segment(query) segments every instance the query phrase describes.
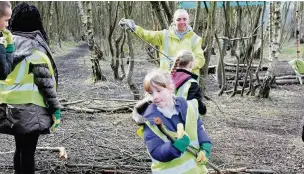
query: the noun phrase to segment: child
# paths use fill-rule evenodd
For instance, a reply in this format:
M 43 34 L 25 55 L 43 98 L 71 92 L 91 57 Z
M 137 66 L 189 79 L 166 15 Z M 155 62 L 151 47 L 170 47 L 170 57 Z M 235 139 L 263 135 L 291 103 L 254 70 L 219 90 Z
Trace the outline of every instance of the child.
M 147 102 L 143 102 L 145 108 L 147 109 L 141 110 L 140 105 L 137 105 L 136 109 L 133 114 L 133 118 L 137 123 L 142 125 L 137 133 L 143 138 L 152 159 L 152 173 L 172 173 L 176 174 L 180 173 L 203 174 L 207 173 L 208 171 L 205 165 L 207 163 L 211 150 L 212 145 L 210 139 L 202 127 L 203 123 L 199 116 L 196 108 L 197 106 L 197 100 L 186 101 L 183 97 L 174 97 L 174 86 L 169 73 L 159 69 L 158 69 L 147 74 L 144 80 L 144 89 L 148 94 L 153 103 L 147 106 Z M 177 126 L 180 122 L 184 125 L 185 129 L 184 128 L 185 134 L 181 137 L 171 142 L 158 128 L 154 123 L 155 117 L 159 117 L 168 131 L 175 133 L 177 130 Z M 191 154 L 187 151 L 187 147 L 193 146 L 197 149 L 198 157 Z
M 197 99 L 198 103 L 198 109 L 200 114 L 202 115 L 206 114 L 206 107 L 202 101 L 202 97 L 201 90 L 197 81 L 198 77 L 196 74 L 191 73 L 192 71 L 193 66 L 194 62 L 194 58 L 193 53 L 189 51 L 183 50 L 178 53 L 173 67 L 172 68 L 171 73 L 173 82 L 175 86 L 176 91 L 175 94 L 176 96 L 185 98 L 187 100 Z

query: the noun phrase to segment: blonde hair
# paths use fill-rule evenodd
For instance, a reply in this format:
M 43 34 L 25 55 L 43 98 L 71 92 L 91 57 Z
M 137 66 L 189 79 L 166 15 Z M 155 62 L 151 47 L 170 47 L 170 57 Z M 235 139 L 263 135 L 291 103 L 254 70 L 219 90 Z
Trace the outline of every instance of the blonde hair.
M 0 18 L 2 18 L 5 14 L 7 8 L 11 8 L 11 3 L 8 1 L 0 1 Z
M 192 52 L 187 50 L 182 50 L 177 54 L 173 67 L 172 65 L 171 74 L 174 74 L 175 73 L 177 68 L 179 67 L 180 68 L 185 68 L 189 63 L 194 61 L 194 56 Z
M 165 88 L 172 89 L 174 85 L 173 84 L 170 74 L 168 72 L 161 69 L 154 69 L 146 75 L 143 83 L 144 89 L 147 93 L 150 93 L 152 90 L 152 83 L 153 83 L 158 86 Z

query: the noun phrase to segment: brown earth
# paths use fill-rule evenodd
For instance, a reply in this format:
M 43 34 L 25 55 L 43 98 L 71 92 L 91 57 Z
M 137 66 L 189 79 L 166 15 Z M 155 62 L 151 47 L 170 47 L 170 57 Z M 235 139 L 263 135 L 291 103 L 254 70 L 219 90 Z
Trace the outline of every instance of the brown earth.
M 279 86 L 272 88 L 269 99 L 259 99 L 255 97 L 238 95 L 232 98 L 228 95 L 218 96 L 218 85 L 213 77 L 209 76 L 207 82 L 207 94 L 214 101 L 205 101 L 208 111 L 204 119 L 205 127 L 213 142 L 213 150 L 211 161 L 221 168 L 232 168 L 245 167 L 256 169 L 272 170 L 281 174 L 304 174 L 304 144 L 299 137 L 303 120 L 304 86 L 297 85 Z M 88 113 L 65 110 L 62 114 L 62 123 L 56 133 L 40 137 L 38 147 L 48 146 L 52 147 L 61 146 L 65 147 L 68 154 L 68 160 L 59 160 L 57 152 L 53 152 L 37 150 L 36 155 L 37 173 L 112 173 L 116 170 L 121 173 L 149 173 L 150 160 L 142 140 L 134 134 L 137 127 L 130 118 L 131 113 Z M 121 81 L 114 81 L 109 60 L 100 62 L 104 74 L 109 79 L 105 82 L 91 83 L 90 78 L 91 67 L 87 46 L 81 44 L 64 55 L 57 54 L 55 58 L 59 72 L 59 98 L 71 101 L 83 100 L 83 102 L 68 106 L 77 106 L 82 108 L 99 107 L 115 108 L 134 104 L 134 102 L 110 101 L 105 99 L 133 99 L 132 94 L 125 80 Z M 0 173 L 12 173 L 14 144 L 13 136 L 0 135 Z M 134 77 L 142 92 L 142 81 L 144 76 L 154 65 L 146 61 L 146 55 L 142 53 L 136 58 Z M 288 69 L 286 62 L 282 69 Z

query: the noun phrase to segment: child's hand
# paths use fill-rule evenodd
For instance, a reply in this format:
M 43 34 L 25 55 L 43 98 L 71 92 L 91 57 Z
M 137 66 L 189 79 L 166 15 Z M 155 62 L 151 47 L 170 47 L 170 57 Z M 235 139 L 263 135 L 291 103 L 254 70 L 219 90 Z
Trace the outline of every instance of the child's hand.
M 3 29 L 2 32 L 3 36 L 7 42 L 7 44 L 13 44 L 13 36 L 11 32 L 7 29 Z
M 55 111 L 52 116 L 53 122 L 53 126 L 52 124 L 51 131 L 54 132 L 55 132 L 59 126 L 60 122 L 61 114 L 59 109 Z
M 181 152 L 185 152 L 187 148 L 190 144 L 190 139 L 185 133 L 184 136 L 181 138 L 175 140 L 173 144 L 174 147 L 176 148 Z
M 200 165 L 206 165 L 208 162 L 208 158 L 206 156 L 206 152 L 203 150 L 201 150 L 198 155 L 196 159 L 196 162 Z

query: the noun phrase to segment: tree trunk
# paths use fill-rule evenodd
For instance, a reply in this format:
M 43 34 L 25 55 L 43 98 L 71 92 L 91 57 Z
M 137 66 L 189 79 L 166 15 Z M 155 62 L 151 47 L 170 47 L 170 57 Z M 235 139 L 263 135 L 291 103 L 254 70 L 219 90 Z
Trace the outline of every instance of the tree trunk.
M 170 25 L 172 23 L 173 17 L 172 11 L 170 7 L 169 6 L 168 1 L 160 1 L 161 4 L 167 17 L 168 25 Z
M 166 20 L 162 11 L 160 7 L 160 5 L 158 1 L 150 1 L 151 5 L 152 5 L 152 9 L 154 10 L 160 24 L 162 28 L 162 29 L 166 29 L 170 26 L 168 26 L 168 22 Z
M 281 25 L 280 2 L 274 2 L 270 3 L 270 18 L 269 22 L 271 23 L 269 31 L 270 47 L 269 67 L 259 93 L 259 97 L 263 98 L 267 98 L 269 97 L 270 89 L 270 85 L 275 82 L 275 65 L 277 61 L 278 57 L 278 49 L 280 45 L 280 40 Z M 272 31 L 272 27 L 273 29 L 273 34 Z
M 96 51 L 94 46 L 95 44 L 93 28 L 92 13 L 92 5 L 90 1 L 86 1 L 87 13 L 87 30 L 88 44 L 90 51 L 90 58 L 92 63 L 93 77 L 94 82 L 96 82 L 100 80 L 105 81 L 106 79 L 106 77 L 102 75 L 100 67 L 98 57 L 97 59 Z
M 61 35 L 60 26 L 59 28 L 61 21 L 60 23 L 59 17 L 58 2 L 55 2 L 55 8 L 57 20 L 57 26 L 58 24 L 57 28 L 57 32 L 58 38 L 59 47 L 61 48 Z
M 202 91 L 203 96 L 205 96 L 206 90 L 205 82 L 208 75 L 208 68 L 210 60 L 213 43 L 214 37 L 215 21 L 216 13 L 216 1 L 212 2 L 211 3 L 211 8 L 210 12 L 208 11 L 207 6 L 205 6 L 208 16 L 208 24 L 206 34 L 204 41 L 206 43 L 207 43 L 206 49 L 204 50 L 205 64 L 201 70 L 200 68 L 200 75 L 201 73 L 200 80 L 200 84 Z
M 127 38 L 129 50 L 130 58 L 127 74 L 127 82 L 130 88 L 133 93 L 135 101 L 140 99 L 139 89 L 138 85 L 134 82 L 133 76 L 134 64 L 135 63 L 134 60 L 135 59 L 134 52 L 131 39 L 131 35 L 128 31 L 127 34 Z M 129 18 L 130 12 L 128 12 L 128 8 L 129 10 L 127 3 L 129 2 L 124 1 L 123 4 L 124 8 L 124 12 L 125 18 Z
M 87 18 L 84 12 L 82 1 L 77 1 L 78 9 L 79 9 L 79 13 L 81 18 L 82 24 L 82 39 L 83 41 L 87 41 Z
M 52 30 L 53 25 L 53 21 L 54 7 L 54 1 L 50 1 L 49 4 L 50 9 L 49 10 L 49 31 L 48 29 L 49 37 L 49 44 L 52 44 L 53 42 L 53 34 L 54 30 Z
M 201 6 L 201 1 L 197 1 L 196 9 L 194 21 L 193 28 L 194 32 L 196 33 L 200 32 L 198 31 L 199 25 L 199 18 Z

